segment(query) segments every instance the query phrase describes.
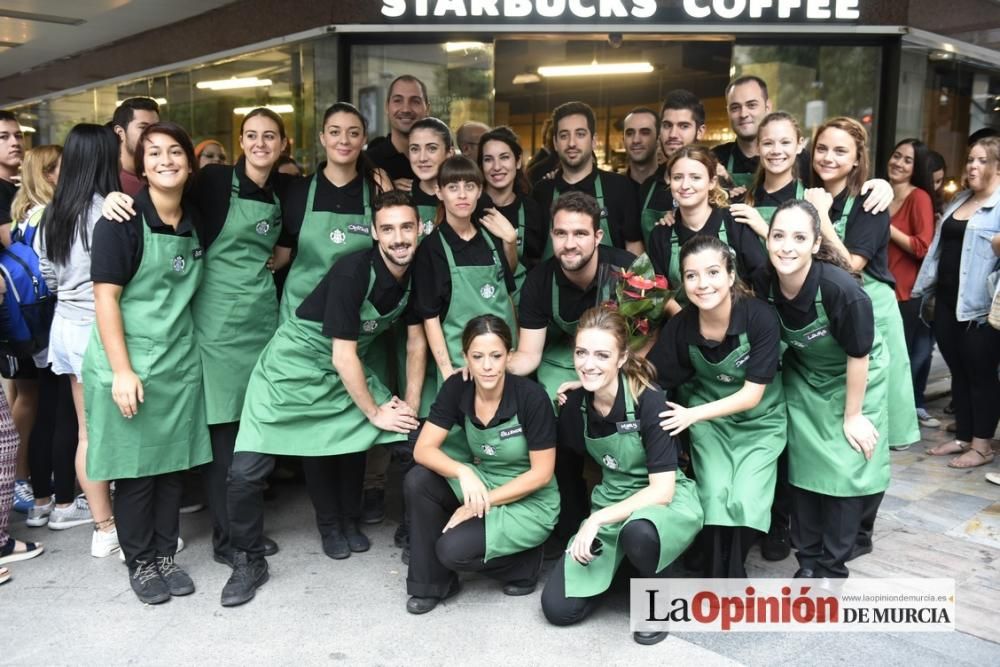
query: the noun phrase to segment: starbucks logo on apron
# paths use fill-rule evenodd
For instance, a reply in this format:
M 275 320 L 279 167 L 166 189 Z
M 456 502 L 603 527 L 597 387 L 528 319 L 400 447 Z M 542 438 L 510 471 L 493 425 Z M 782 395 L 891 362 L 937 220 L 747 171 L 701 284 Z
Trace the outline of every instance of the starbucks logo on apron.
M 378 327 L 378 320 L 367 320 L 362 325 L 362 330 L 367 333 L 374 332 Z
M 432 220 L 427 220 L 422 223 L 421 229 L 424 236 L 431 234 L 434 229 L 434 224 Z
M 611 470 L 616 470 L 619 468 L 619 464 L 617 460 L 609 454 L 605 454 L 602 459 L 604 466 Z
M 346 235 L 341 229 L 337 229 L 330 233 L 330 238 L 333 243 L 338 244 L 342 244 L 346 242 Z
M 733 376 L 726 374 L 719 374 L 717 377 L 718 380 L 722 382 L 729 383 L 733 382 L 734 378 Z
M 185 268 L 186 262 L 183 256 L 178 255 L 173 258 L 172 263 L 172 269 L 176 272 L 182 272 Z
M 497 291 L 496 287 L 492 284 L 487 283 L 482 286 L 480 290 L 480 295 L 485 299 L 492 299 Z
M 265 220 L 261 220 L 256 224 L 255 229 L 257 234 L 263 236 L 268 234 L 271 228 L 269 222 Z
M 488 444 L 482 444 L 481 448 L 484 454 L 488 456 L 496 456 L 497 452 L 496 448 L 492 445 Z

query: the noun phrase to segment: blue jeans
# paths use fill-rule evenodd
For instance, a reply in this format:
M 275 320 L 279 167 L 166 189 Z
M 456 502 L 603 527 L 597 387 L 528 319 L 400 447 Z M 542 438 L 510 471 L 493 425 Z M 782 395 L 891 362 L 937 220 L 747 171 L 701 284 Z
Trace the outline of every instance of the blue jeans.
M 925 407 L 925 400 L 924 396 L 930 371 L 934 343 L 933 330 L 920 318 L 921 308 L 921 299 L 915 298 L 897 303 L 903 320 L 905 340 L 909 356 L 916 408 L 921 409 Z

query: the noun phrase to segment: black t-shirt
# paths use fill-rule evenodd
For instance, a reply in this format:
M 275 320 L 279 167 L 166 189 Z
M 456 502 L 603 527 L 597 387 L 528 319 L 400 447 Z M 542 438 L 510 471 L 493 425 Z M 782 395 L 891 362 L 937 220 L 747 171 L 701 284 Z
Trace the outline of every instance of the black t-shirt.
M 942 222 L 939 245 L 938 289 L 943 293 L 956 297 L 958 289 L 962 251 L 968 220 L 960 220 L 951 215 Z
M 753 202 L 753 207 L 777 207 L 785 202 L 795 198 L 799 181 L 793 178 L 788 184 L 773 192 L 767 192 L 764 187 L 763 184 L 754 191 Z
M 526 329 L 545 329 L 553 319 L 552 304 L 552 280 L 556 281 L 559 291 L 559 315 L 564 322 L 577 322 L 585 310 L 597 306 L 597 278 L 600 274 L 600 269 L 595 276 L 595 280 L 583 291 L 569 280 L 564 273 L 556 257 L 552 257 L 530 271 L 525 279 L 521 292 L 519 306 L 519 325 Z M 615 247 L 599 245 L 597 250 L 599 264 L 623 268 L 628 268 L 636 258 L 632 253 Z
M 397 151 L 391 140 L 391 136 L 377 137 L 368 144 L 365 152 L 374 165 L 386 171 L 390 179 L 408 178 L 414 180 L 414 188 L 416 184 L 416 178 L 406 154 Z
M 232 177 L 235 169 L 239 185 L 239 197 L 242 199 L 272 204 L 276 195 L 280 199 L 285 198 L 288 188 L 293 181 L 305 180 L 298 177 L 289 176 L 273 170 L 263 188 L 247 177 L 245 170 L 245 157 L 241 157 L 235 165 L 210 164 L 198 170 L 189 193 L 190 198 L 198 208 L 200 213 L 194 220 L 201 245 L 207 250 L 222 230 L 229 212 L 232 189 Z
M 12 222 L 11 211 L 11 207 L 14 198 L 17 192 L 17 186 L 12 182 L 0 178 L 0 224 L 4 224 Z
M 303 319 L 323 323 L 322 335 L 332 338 L 357 341 L 360 334 L 360 312 L 368 293 L 370 270 L 374 267 L 375 279 L 370 300 L 380 314 L 384 315 L 396 308 L 404 297 L 410 280 L 410 272 L 405 273 L 401 283 L 390 273 L 381 254 L 376 247 L 350 253 L 337 261 L 316 287 L 303 301 L 296 311 L 296 315 Z M 401 316 L 407 324 L 418 324 L 422 321 L 412 313 L 412 308 L 408 306 Z
M 591 405 L 592 397 L 582 388 L 568 392 L 566 403 L 561 407 L 557 425 L 560 446 L 582 455 L 586 455 L 581 404 L 586 398 L 587 432 L 592 439 L 616 434 L 618 423 L 626 420 L 624 391 L 626 382 L 622 378 L 614 405 L 607 416 L 600 416 Z M 639 420 L 641 440 L 646 452 L 646 465 L 650 474 L 675 471 L 677 467 L 678 440 L 660 427 L 659 413 L 666 409 L 667 394 L 660 389 L 647 389 L 640 395 L 635 407 L 635 418 Z
M 674 203 L 670 186 L 664 181 L 666 170 L 666 164 L 658 166 L 656 171 L 639 186 L 638 193 L 638 208 L 640 216 L 644 208 L 666 212 L 674 209 Z M 647 196 L 651 197 L 647 205 L 646 201 Z M 650 194 L 651 188 L 654 191 Z
M 436 208 L 441 204 L 440 199 L 434 194 L 429 194 L 419 187 L 419 184 L 415 182 L 413 187 L 410 193 L 411 199 L 416 206 L 432 206 Z
M 596 197 L 595 180 L 600 175 L 608 226 L 611 236 L 611 245 L 624 249 L 626 242 L 643 241 L 634 186 L 628 177 L 594 168 L 588 176 L 574 184 L 567 184 L 561 173 L 551 180 L 541 180 L 533 187 L 533 196 L 543 210 L 549 211 L 558 195 L 554 196 L 555 191 L 561 194 L 572 191 L 579 191 Z
M 680 209 L 675 212 L 675 222 L 673 226 L 658 225 L 651 234 L 647 253 L 657 274 L 667 276 L 673 250 L 670 242 L 676 233 L 679 248 L 696 235 L 720 236 L 720 229 L 725 228 L 728 244 L 736 251 L 737 261 L 737 271 L 741 279 L 748 283 L 753 274 L 761 267 L 768 265 L 768 257 L 759 238 L 748 225 L 738 223 L 733 220 L 727 208 L 713 208 L 709 218 L 700 230 L 693 231 L 684 226 Z M 670 285 L 671 289 L 679 289 L 682 285 Z
M 696 346 L 709 363 L 720 363 L 740 345 L 740 334 L 747 334 L 751 354 L 745 364 L 747 381 L 762 384 L 769 384 L 774 378 L 778 368 L 781 336 L 781 329 L 774 309 L 761 300 L 747 297 L 738 299 L 733 305 L 728 329 L 722 342 L 705 339 L 700 332 L 698 308 L 688 305 L 676 316 L 668 320 L 647 358 L 657 370 L 659 384 L 673 390 L 694 378 L 695 370 L 690 358 L 690 346 Z
M 320 164 L 314 177 L 306 178 L 297 178 L 291 181 L 281 196 L 283 223 L 277 245 L 295 249 L 305 216 L 309 190 L 314 178 L 317 179 L 312 211 L 352 215 L 362 215 L 364 211 L 363 187 L 368 187 L 369 205 L 373 203 L 378 190 L 372 181 L 366 178 L 360 173 L 351 181 L 343 186 L 335 186 L 324 174 L 325 162 Z
M 125 286 L 131 281 L 139 267 L 143 254 L 143 219 L 151 233 L 189 237 L 196 233 L 196 208 L 188 202 L 183 203 L 182 218 L 175 229 L 163 223 L 151 201 L 148 188 L 144 186 L 135 196 L 133 205 L 137 214 L 125 222 L 120 223 L 101 218 L 95 225 L 91 250 L 91 278 L 93 282 L 108 283 Z
M 867 258 L 868 262 L 864 271 L 873 278 L 894 287 L 896 282 L 888 267 L 888 245 L 890 241 L 890 217 L 888 211 L 877 214 L 864 211 L 863 200 L 859 195 L 855 199 L 847 221 L 843 241 L 849 252 Z M 838 221 L 846 205 L 848 196 L 846 189 L 835 197 L 830 212 L 830 218 L 834 223 Z
M 443 222 L 419 244 L 414 265 L 414 283 L 416 310 L 422 319 L 445 318 L 450 304 L 452 287 L 449 266 L 442 243 L 447 242 L 452 251 L 456 266 L 493 266 L 494 256 L 484 235 L 489 233 L 504 274 L 508 293 L 514 293 L 515 284 L 504 253 L 502 241 L 474 222 L 477 233 L 468 241 L 462 240 L 447 222 Z
M 518 224 L 519 214 L 522 204 L 524 209 L 525 223 L 523 246 L 519 248 L 519 259 L 529 269 L 537 265 L 541 259 L 546 245 L 549 226 L 547 214 L 533 198 L 516 195 L 514 200 L 506 206 L 496 207 L 499 212 L 506 217 L 515 228 Z M 496 206 L 491 198 L 484 192 L 477 206 L 477 212 Z
M 854 276 L 839 267 L 823 262 L 814 261 L 799 294 L 790 301 L 781 293 L 777 277 L 769 270 L 765 269 L 757 272 L 754 277 L 755 291 L 759 298 L 771 300 L 784 326 L 792 330 L 804 329 L 815 320 L 817 315 L 815 304 L 817 290 L 821 290 L 823 305 L 829 320 L 829 331 L 849 356 L 860 358 L 870 353 L 874 340 L 874 318 L 871 300 Z
M 467 429 L 466 416 L 473 426 L 482 430 L 495 427 L 512 419 L 523 428 L 523 434 L 531 451 L 550 449 L 556 445 L 556 426 L 550 401 L 544 389 L 532 380 L 506 373 L 500 404 L 493 418 L 485 426 L 476 416 L 474 407 L 475 385 L 473 380 L 464 381 L 460 373 L 453 375 L 445 381 L 430 409 L 428 421 L 441 428 L 448 430 L 457 425 Z

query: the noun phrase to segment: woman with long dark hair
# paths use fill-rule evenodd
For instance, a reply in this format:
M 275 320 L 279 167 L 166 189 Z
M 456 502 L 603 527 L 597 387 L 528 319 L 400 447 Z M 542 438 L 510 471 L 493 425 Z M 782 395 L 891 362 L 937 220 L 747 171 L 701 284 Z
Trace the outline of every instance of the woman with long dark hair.
M 108 481 L 91 479 L 87 472 L 88 438 L 83 381 L 83 360 L 95 319 L 94 291 L 91 275 L 92 239 L 105 197 L 120 188 L 118 160 L 119 148 L 117 138 L 109 128 L 93 124 L 79 124 L 70 131 L 64 148 L 60 179 L 51 204 L 47 207 L 42 223 L 42 269 L 55 288 L 57 303 L 51 329 L 48 358 L 53 374 L 69 376 L 78 429 L 78 442 L 76 448 L 76 476 L 87 500 L 94 525 L 91 547 L 91 556 L 104 557 L 119 550 Z M 65 510 L 55 506 L 48 521 L 50 528 L 59 525 Z M 84 514 L 79 506 L 75 513 Z
M 777 461 L 787 442 L 785 398 L 779 368 L 781 335 L 775 312 L 767 304 L 752 298 L 736 274 L 735 253 L 717 237 L 695 236 L 681 247 L 680 258 L 683 283 L 690 302 L 679 314 L 668 321 L 647 357 L 656 369 L 660 385 L 679 395 L 662 414 L 662 427 L 675 436 L 688 429 L 699 495 L 705 512 L 705 525 L 701 537 L 705 577 L 746 577 L 745 560 L 750 548 L 770 526 L 770 512 L 777 476 Z
M 204 270 L 204 253 L 193 224 L 193 213 L 184 203 L 185 188 L 196 165 L 192 143 L 184 129 L 170 121 L 150 125 L 140 136 L 134 160 L 148 184 L 135 195 L 136 216 L 123 224 L 100 219 L 94 229 L 91 264 L 97 324 L 85 353 L 83 367 L 88 436 L 87 473 L 91 479 L 116 480 L 115 511 L 119 541 L 128 566 L 132 589 L 143 603 L 155 604 L 195 591 L 190 577 L 173 561 L 177 550 L 183 471 L 211 461 L 211 447 L 206 421 L 200 357 L 194 341 L 194 325 L 190 305 Z
M 922 261 L 934 236 L 935 224 L 934 193 L 929 161 L 929 149 L 921 140 L 910 138 L 898 142 L 888 161 L 888 178 L 894 190 L 894 199 L 890 209 L 891 221 L 888 251 L 888 267 L 896 281 L 895 292 L 902 321 L 909 358 L 917 417 L 922 426 L 938 427 L 941 423 L 926 411 L 924 395 L 930 367 L 934 333 L 921 318 L 921 300 L 911 298 L 911 291 Z
M 659 415 L 666 402 L 666 394 L 652 382 L 656 371 L 649 362 L 629 350 L 626 320 L 618 313 L 598 306 L 585 312 L 578 323 L 573 356 L 581 387 L 567 393 L 558 417 L 558 445 L 590 456 L 600 467 L 603 476 L 591 495 L 591 514 L 584 520 L 550 575 L 542 595 L 542 609 L 550 624 L 565 626 L 582 621 L 595 610 L 603 593 L 609 588 L 621 564 L 627 559 L 643 577 L 664 576 L 671 563 L 687 549 L 702 528 L 703 513 L 694 484 L 677 467 L 677 439 L 661 428 Z M 666 632 L 637 632 L 633 637 L 640 644 L 655 644 L 666 637 Z
M 792 544 L 796 547 L 799 567 L 795 577 L 848 577 L 846 562 L 855 556 L 864 522 L 873 518 L 890 479 L 887 406 L 890 379 L 886 351 L 875 323 L 872 301 L 839 251 L 831 245 L 821 229 L 821 214 L 808 201 L 790 200 L 780 205 L 771 220 L 768 241 L 771 269 L 755 275 L 755 293 L 775 305 L 788 352 L 783 357 L 782 377 L 788 412 L 788 475 L 793 495 Z

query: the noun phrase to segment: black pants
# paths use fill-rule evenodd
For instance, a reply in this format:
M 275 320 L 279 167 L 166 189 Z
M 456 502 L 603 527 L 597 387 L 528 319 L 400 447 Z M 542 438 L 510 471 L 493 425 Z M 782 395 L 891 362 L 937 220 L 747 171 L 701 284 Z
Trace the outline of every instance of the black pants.
M 880 493 L 865 496 L 845 497 L 836 497 L 809 491 L 793 486 L 794 509 L 792 525 L 793 537 L 800 568 L 812 570 L 816 577 L 845 578 L 850 574 L 846 565 L 858 540 L 863 516 L 872 515 L 872 504 L 876 509 L 884 494 Z
M 115 482 L 114 510 L 119 542 L 130 571 L 140 562 L 148 562 L 159 556 L 173 556 L 176 552 L 179 529 L 179 514 L 183 481 L 181 471 L 141 478 L 119 479 Z
M 542 610 L 547 620 L 554 625 L 565 626 L 577 623 L 583 620 L 597 608 L 601 595 L 590 597 L 568 597 L 566 593 L 565 574 L 565 559 L 570 556 L 564 554 L 558 561 L 550 574 L 542 595 Z M 618 546 L 624 551 L 625 559 L 636 570 L 640 577 L 650 578 L 664 575 L 666 570 L 657 572 L 660 549 L 659 537 L 654 524 L 647 520 L 638 520 L 627 523 L 620 533 Z
M 915 398 L 916 408 L 925 408 L 925 401 L 924 396 L 931 366 L 934 337 L 933 331 L 921 318 L 922 299 L 914 298 L 909 300 L 898 302 L 899 308 L 903 323 L 905 339 L 909 357 Z
M 253 452 L 238 452 L 233 455 L 227 480 L 226 501 L 229 529 L 229 543 L 232 550 L 246 552 L 251 560 L 264 559 L 264 547 L 262 543 L 263 529 L 263 494 L 268 478 L 275 466 L 275 456 Z
M 410 527 L 410 558 L 407 588 L 408 595 L 420 597 L 444 597 L 457 577 L 457 572 L 478 572 L 504 583 L 536 580 L 542 563 L 542 545 L 519 553 L 498 557 L 484 563 L 486 547 L 485 519 L 472 518 L 442 534 L 442 530 L 461 503 L 445 479 L 424 467 L 416 466 L 407 473 L 404 484 Z
M 212 541 L 215 554 L 225 554 L 229 549 L 229 536 L 227 504 L 227 479 L 232 460 L 240 422 L 208 425 L 213 455 L 213 460 L 202 467 L 201 474 L 205 497 L 208 505 L 213 527 Z
M 988 325 L 957 321 L 955 317 L 955 296 L 940 292 L 936 297 L 934 331 L 941 352 L 951 372 L 952 401 L 955 411 L 957 439 L 968 443 L 973 438 L 993 439 L 1000 417 L 1000 381 L 998 377 L 998 365 L 1000 361 L 1000 332 Z
M 360 518 L 362 502 L 362 489 L 364 480 L 366 460 L 366 452 L 343 455 L 315 457 L 304 457 L 303 468 L 307 489 L 315 510 L 317 526 L 321 535 L 325 537 L 332 532 L 341 530 L 344 521 L 355 521 Z
M 590 514 L 590 505 L 584 473 L 585 458 L 579 453 L 565 446 L 558 446 L 554 473 L 556 478 L 560 496 L 560 512 L 558 521 L 552 535 L 562 543 L 567 542 L 577 531 L 581 523 Z
M 57 376 L 47 369 L 38 369 L 39 395 L 37 416 L 29 438 L 29 467 L 35 498 L 42 498 L 54 495 L 56 504 L 65 504 L 73 502 L 76 495 L 75 457 L 78 443 L 78 427 L 69 376 Z
M 870 498 L 865 504 L 863 513 L 861 517 L 859 531 L 856 540 L 856 548 L 865 548 L 872 545 L 872 541 L 874 529 L 874 525 L 881 502 L 884 497 L 884 492 L 867 497 Z
M 732 526 L 705 525 L 699 536 L 699 540 L 704 557 L 702 563 L 704 576 L 708 578 L 746 578 L 745 561 L 751 548 L 758 540 L 762 533 L 750 527 Z
M 771 522 L 769 534 L 777 535 L 788 534 L 790 528 L 793 502 L 791 487 L 788 480 L 788 456 L 786 447 L 779 456 L 777 460 L 777 473 L 775 489 L 771 512 Z

